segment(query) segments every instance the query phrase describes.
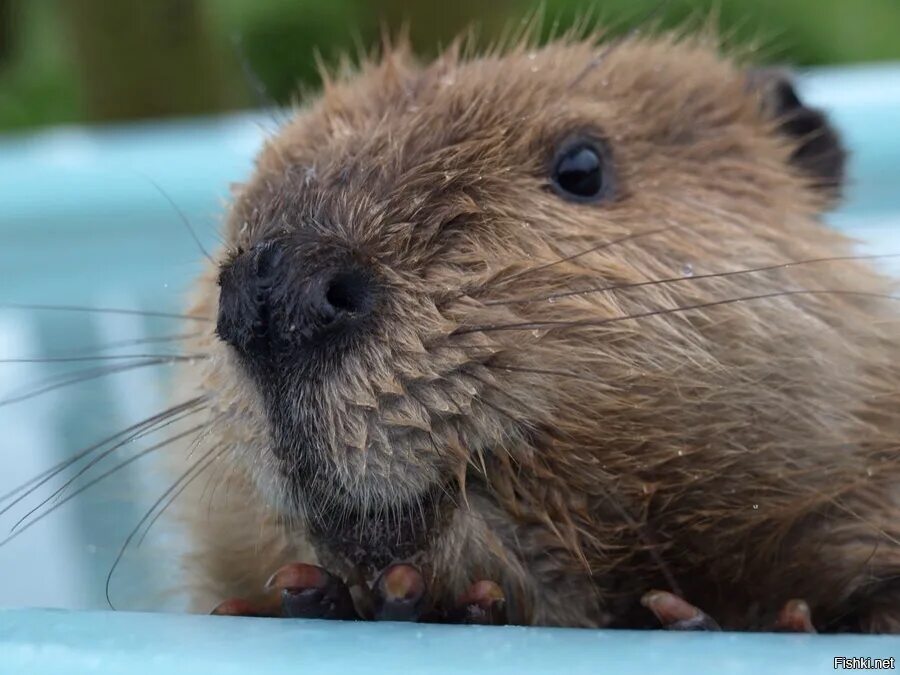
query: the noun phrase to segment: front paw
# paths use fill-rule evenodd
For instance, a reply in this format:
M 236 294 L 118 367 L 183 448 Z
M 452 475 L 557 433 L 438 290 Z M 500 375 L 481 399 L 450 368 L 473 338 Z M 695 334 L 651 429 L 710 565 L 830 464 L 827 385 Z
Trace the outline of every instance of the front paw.
M 266 583 L 266 592 L 278 591 L 279 602 L 255 603 L 235 598 L 219 604 L 211 613 L 219 615 L 262 616 L 292 618 L 392 621 L 497 625 L 506 623 L 505 599 L 499 586 L 495 582 L 484 580 L 473 584 L 456 601 L 444 606 L 435 605 L 429 595 L 425 580 L 418 568 L 406 563 L 398 563 L 385 568 L 370 587 L 355 589 L 359 603 L 355 602 L 349 586 L 345 581 L 321 567 L 303 563 L 295 563 L 280 568 Z
M 217 605 L 210 613 L 217 615 L 294 618 L 359 619 L 349 589 L 344 581 L 319 566 L 301 563 L 282 566 L 269 579 L 263 587 L 268 596 L 265 600 L 251 601 L 240 598 L 231 598 Z
M 265 584 L 266 591 L 279 591 L 281 603 L 281 616 L 288 618 L 327 619 L 352 620 L 360 618 L 355 606 L 348 586 L 345 581 L 316 565 L 298 563 L 284 566 L 275 572 Z
M 641 603 L 653 613 L 664 628 L 670 630 L 709 631 L 717 631 L 721 630 L 717 622 L 700 609 L 671 593 L 664 591 L 652 591 L 642 596 Z M 769 627 L 769 631 L 784 632 L 816 633 L 812 623 L 809 607 L 803 600 L 794 599 L 787 602 L 779 612 L 773 624 Z

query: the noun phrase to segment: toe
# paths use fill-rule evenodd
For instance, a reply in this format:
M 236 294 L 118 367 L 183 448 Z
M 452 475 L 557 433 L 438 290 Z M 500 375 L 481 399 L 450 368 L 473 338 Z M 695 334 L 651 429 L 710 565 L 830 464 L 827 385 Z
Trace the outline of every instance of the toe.
M 355 619 L 359 618 L 353 603 L 349 590 L 344 582 L 321 567 L 309 564 L 297 563 L 282 567 L 272 575 L 266 584 L 266 590 L 280 590 L 282 614 L 287 618 L 330 619 Z
M 502 625 L 506 623 L 506 601 L 502 590 L 499 585 L 492 581 L 482 580 L 474 584 L 459 598 L 456 609 L 448 619 L 458 623 L 488 625 Z
M 642 604 L 653 612 L 664 628 L 668 630 L 711 631 L 721 630 L 717 623 L 702 611 L 675 595 L 665 591 L 651 591 L 643 596 L 641 600 Z
M 268 609 L 240 598 L 231 598 L 221 603 L 214 608 L 211 613 L 212 615 L 262 617 L 266 616 L 270 617 L 276 615 Z
M 811 614 L 809 606 L 805 601 L 798 599 L 794 599 L 787 602 L 779 613 L 774 627 L 777 632 L 785 632 L 815 633 L 817 632 L 811 621 Z
M 375 620 L 398 621 L 417 621 L 421 616 L 424 610 L 426 591 L 425 582 L 420 572 L 414 566 L 407 564 L 394 564 L 385 569 L 375 582 L 372 589 L 374 608 L 374 616 Z

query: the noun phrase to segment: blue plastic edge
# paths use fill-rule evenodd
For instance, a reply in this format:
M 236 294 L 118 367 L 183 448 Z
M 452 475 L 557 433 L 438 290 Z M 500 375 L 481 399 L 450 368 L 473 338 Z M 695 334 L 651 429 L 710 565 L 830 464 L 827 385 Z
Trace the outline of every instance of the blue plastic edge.
M 178 675 L 182 673 L 314 673 L 318 675 L 386 672 L 437 675 L 456 673 L 489 673 L 493 675 L 532 673 L 590 673 L 692 675 L 699 673 L 832 673 L 836 657 L 896 659 L 900 654 L 900 639 L 879 636 L 709 633 L 687 633 L 505 627 L 445 626 L 411 624 L 309 621 L 130 613 L 70 612 L 55 610 L 0 611 L 0 673 L 46 674 L 117 673 Z

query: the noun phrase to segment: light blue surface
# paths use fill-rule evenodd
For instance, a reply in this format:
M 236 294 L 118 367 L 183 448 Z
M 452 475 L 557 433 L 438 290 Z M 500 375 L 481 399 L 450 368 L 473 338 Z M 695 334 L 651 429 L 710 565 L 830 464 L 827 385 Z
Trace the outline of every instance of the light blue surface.
M 834 656 L 900 657 L 900 644 L 896 639 L 873 636 L 838 636 L 755 634 L 718 634 L 458 626 L 275 620 L 138 614 L 80 613 L 32 610 L 25 612 L 0 612 L 0 673 L 39 675 L 111 673 L 182 675 L 248 673 L 331 675 L 390 673 L 517 675 L 544 673 L 556 675 L 647 675 L 775 673 L 779 675 L 833 672 Z
M 4 303 L 71 303 L 179 311 L 183 291 L 199 265 L 200 254 L 163 191 L 188 218 L 207 247 L 212 247 L 230 182 L 245 179 L 264 133 L 276 126 L 270 115 L 248 114 L 218 119 L 94 130 L 71 128 L 0 140 L 0 358 L 47 354 L 173 331 L 171 322 L 130 317 L 24 312 L 2 307 Z M 900 656 L 900 638 L 684 634 L 311 623 L 124 613 L 0 610 L 0 673 L 150 672 L 155 673 L 301 672 L 556 673 L 666 673 L 832 672 L 833 656 Z M 146 477 L 155 475 L 144 459 L 111 484 L 90 491 L 0 551 L 0 606 L 53 606 L 83 609 L 104 607 L 103 581 L 121 542 L 159 491 Z M 827 108 L 853 152 L 847 204 L 831 220 L 860 239 L 869 251 L 900 253 L 900 66 L 820 71 L 802 79 L 800 89 L 809 102 Z M 82 447 L 161 408 L 166 372 L 144 371 L 105 379 L 72 391 L 0 408 L 0 493 Z M 138 553 L 128 556 L 112 588 L 119 607 L 167 607 L 156 593 L 178 585 L 177 576 L 165 567 L 164 545 L 151 536 Z M 0 365 L 0 399 L 25 384 L 59 371 L 42 364 Z M 4 532 L 33 502 L 0 519 Z M 154 440 L 148 439 L 122 451 L 136 453 Z

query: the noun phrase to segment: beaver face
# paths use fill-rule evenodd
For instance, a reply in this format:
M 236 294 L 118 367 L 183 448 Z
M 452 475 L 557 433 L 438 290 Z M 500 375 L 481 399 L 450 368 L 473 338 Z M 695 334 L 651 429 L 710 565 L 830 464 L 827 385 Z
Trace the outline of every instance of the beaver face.
M 680 395 L 674 374 L 690 368 L 715 368 L 719 359 L 707 325 L 683 314 L 660 315 L 650 323 L 622 318 L 759 291 L 759 280 L 739 277 L 702 284 L 646 284 L 648 280 L 690 276 L 700 260 L 725 261 L 732 252 L 743 267 L 789 256 L 769 233 L 806 227 L 825 202 L 814 171 L 825 153 L 836 159 L 833 143 L 805 153 L 784 133 L 746 74 L 698 43 L 632 41 L 605 47 L 572 42 L 471 60 L 449 55 L 424 68 L 397 51 L 345 81 L 327 82 L 323 98 L 298 114 L 268 142 L 231 211 L 219 276 L 218 325 L 218 407 L 241 410 L 222 424 L 265 429 L 267 457 L 247 460 L 268 484 L 282 484 L 286 511 L 301 510 L 320 539 L 362 560 L 389 561 L 417 550 L 460 499 L 467 472 L 490 484 L 497 461 L 529 470 L 554 458 L 574 466 L 588 460 L 572 447 L 609 448 L 655 435 L 654 407 L 670 416 Z M 753 309 L 744 309 L 730 328 L 753 332 Z M 260 399 L 258 413 L 235 403 L 236 393 Z M 816 117 L 802 135 L 820 141 L 824 122 Z M 767 241 L 750 249 L 741 244 L 749 236 Z

